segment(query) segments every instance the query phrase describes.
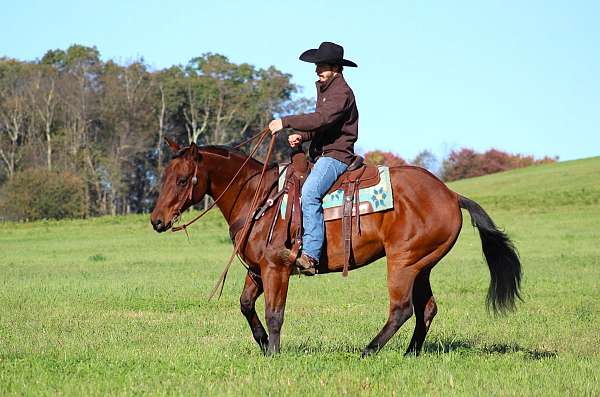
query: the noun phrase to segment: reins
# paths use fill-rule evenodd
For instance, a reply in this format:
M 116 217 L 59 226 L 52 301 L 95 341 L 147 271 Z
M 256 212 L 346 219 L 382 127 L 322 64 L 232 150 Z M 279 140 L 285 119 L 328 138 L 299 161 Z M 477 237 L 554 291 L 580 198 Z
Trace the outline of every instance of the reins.
M 236 242 L 232 253 L 226 264 L 224 269 L 209 296 L 209 300 L 213 298 L 218 289 L 220 298 L 226 278 L 231 265 L 235 256 L 240 254 L 240 250 L 247 239 L 252 219 L 257 206 L 258 201 L 264 178 L 275 143 L 275 135 L 271 135 L 271 138 L 256 190 L 253 198 L 243 226 Z M 242 170 L 259 148 L 266 138 L 270 133 L 270 129 L 267 127 L 259 133 L 233 147 L 237 148 L 257 138 L 258 139 L 249 156 L 242 164 L 222 193 L 214 200 L 212 204 L 196 217 L 183 225 L 172 228 L 172 233 L 183 230 L 187 233 L 187 228 L 192 224 L 198 220 L 214 207 L 229 189 Z M 187 198 L 191 200 L 193 193 L 193 187 L 197 181 L 197 164 L 196 164 L 193 177 L 190 184 L 190 190 Z
M 246 140 L 235 146 L 236 149 L 253 140 L 259 137 L 259 140 L 254 147 L 246 160 L 242 164 L 222 193 L 202 212 L 190 221 L 182 225 L 173 227 L 171 232 L 177 232 L 183 230 L 187 233 L 187 227 L 194 223 L 202 217 L 213 208 L 229 189 L 245 166 L 256 152 L 270 131 L 267 127 L 262 131 Z M 195 168 L 194 175 L 191 181 L 189 193 L 187 199 L 191 200 L 193 192 L 193 187 L 197 180 L 197 162 Z M 267 164 L 270 156 L 269 155 L 264 163 Z M 182 203 L 181 208 L 185 203 L 185 199 Z

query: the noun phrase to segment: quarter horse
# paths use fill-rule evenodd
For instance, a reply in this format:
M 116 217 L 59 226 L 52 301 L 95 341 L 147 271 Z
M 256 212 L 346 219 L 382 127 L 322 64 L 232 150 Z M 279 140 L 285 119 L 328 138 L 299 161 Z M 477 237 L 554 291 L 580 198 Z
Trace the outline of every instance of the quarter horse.
M 379 351 L 408 319 L 415 313 L 416 325 L 406 353 L 418 355 L 437 310 L 429 279 L 431 270 L 449 251 L 457 240 L 462 224 L 461 207 L 469 212 L 472 225 L 478 229 L 491 278 L 487 299 L 488 306 L 495 312 L 503 312 L 514 309 L 516 299 L 520 299 L 521 264 L 513 243 L 477 203 L 452 191 L 434 175 L 419 167 L 403 166 L 389 168 L 395 208 L 361 216 L 361 234 L 353 236 L 353 261 L 350 270 L 365 266 L 385 256 L 387 260 L 387 284 L 389 295 L 389 317 L 380 332 L 362 351 L 363 357 Z M 251 209 L 252 198 L 260 185 L 258 181 L 263 164 L 238 150 L 222 146 L 199 146 L 195 144 L 182 148 L 172 141 L 167 140 L 174 155 L 165 170 L 162 187 L 150 219 L 156 232 L 163 232 L 171 228 L 184 210 L 201 201 L 206 194 L 217 199 L 217 205 L 230 226 L 244 220 Z M 289 281 L 293 266 L 280 255 L 285 246 L 286 223 L 280 219 L 275 220 L 271 242 L 267 239 L 273 218 L 279 209 L 272 208 L 269 213 L 253 223 L 240 254 L 248 267 L 245 283 L 240 299 L 241 311 L 247 320 L 255 340 L 266 355 L 278 353 Z M 344 260 L 344 245 L 342 240 L 341 219 L 326 223 L 326 242 L 318 274 L 342 271 Z M 277 192 L 277 168 L 274 164 L 265 174 L 258 196 L 263 201 Z M 265 317 L 268 334 L 255 311 L 255 302 L 263 292 L 265 301 Z

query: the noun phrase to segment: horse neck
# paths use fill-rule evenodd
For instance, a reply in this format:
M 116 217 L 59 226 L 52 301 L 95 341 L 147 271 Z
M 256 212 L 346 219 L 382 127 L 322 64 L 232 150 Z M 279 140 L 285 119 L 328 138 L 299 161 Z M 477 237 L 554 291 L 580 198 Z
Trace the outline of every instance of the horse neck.
M 206 152 L 206 166 L 208 171 L 209 183 L 209 190 L 208 194 L 214 199 L 218 199 L 217 206 L 220 210 L 228 223 L 231 224 L 242 214 L 247 214 L 250 210 L 250 205 L 258 184 L 259 177 L 263 164 L 255 160 L 251 159 L 244 165 L 247 156 L 232 154 L 227 158 Z M 225 193 L 223 193 L 238 171 L 240 171 L 234 181 Z M 262 186 L 271 182 L 266 174 Z

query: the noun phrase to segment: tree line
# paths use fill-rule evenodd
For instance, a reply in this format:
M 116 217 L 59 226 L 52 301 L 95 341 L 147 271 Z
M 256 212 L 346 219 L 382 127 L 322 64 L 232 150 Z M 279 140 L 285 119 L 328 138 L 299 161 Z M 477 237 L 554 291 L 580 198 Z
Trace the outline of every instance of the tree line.
M 74 44 L 65 50 L 49 50 L 37 61 L 23 61 L 0 57 L 0 185 L 12 181 L 19 172 L 33 169 L 47 171 L 41 179 L 62 173 L 80 179 L 83 192 L 83 216 L 150 211 L 156 196 L 162 170 L 167 160 L 162 139 L 167 135 L 181 143 L 220 144 L 241 140 L 263 128 L 277 114 L 305 111 L 311 104 L 310 100 L 295 97 L 299 87 L 291 83 L 291 76 L 273 67 L 262 69 L 246 63 L 236 64 L 223 55 L 207 53 L 192 59 L 186 64 L 153 71 L 141 58 L 122 65 L 112 60 L 102 61 L 97 48 Z M 281 136 L 275 157 L 284 156 L 285 141 Z
M 163 139 L 166 135 L 182 143 L 223 144 L 240 141 L 264 128 L 272 118 L 281 115 L 312 111 L 315 102 L 297 95 L 299 88 L 290 82 L 292 76 L 273 67 L 262 69 L 246 63 L 236 64 L 223 55 L 208 53 L 193 58 L 187 63 L 153 71 L 141 58 L 121 65 L 113 60 L 103 61 L 96 47 L 73 45 L 68 48 L 47 51 L 39 60 L 25 61 L 0 57 L 0 219 L 29 219 L 96 216 L 150 211 L 157 196 L 163 169 L 168 160 Z M 408 162 L 392 152 L 377 150 L 364 153 L 367 163 L 394 166 L 408 163 L 428 168 L 447 181 L 557 160 L 547 157 L 538 161 L 531 156 L 513 155 L 495 149 L 481 154 L 468 149 L 458 149 L 439 161 L 431 151 L 425 150 Z M 279 134 L 274 156 L 276 161 L 285 160 L 289 152 L 285 134 Z
M 445 182 L 486 175 L 499 172 L 541 164 L 553 163 L 558 161 L 558 157 L 546 156 L 540 159 L 536 159 L 532 155 L 512 154 L 496 149 L 490 149 L 481 153 L 469 148 L 452 149 L 449 154 L 440 160 L 429 150 L 424 150 L 418 153 L 414 159 L 407 161 L 393 152 L 377 150 L 370 151 L 365 153 L 365 161 L 369 164 L 381 164 L 389 166 L 415 165 L 428 169 Z

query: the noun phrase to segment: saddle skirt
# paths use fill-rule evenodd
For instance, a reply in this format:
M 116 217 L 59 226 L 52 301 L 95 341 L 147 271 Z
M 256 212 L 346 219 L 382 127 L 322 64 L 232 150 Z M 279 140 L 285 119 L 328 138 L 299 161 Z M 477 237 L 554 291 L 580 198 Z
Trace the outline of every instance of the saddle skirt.
M 393 193 L 391 185 L 389 170 L 388 166 L 382 166 L 372 167 L 368 166 L 361 177 L 361 181 L 358 194 L 359 200 L 358 206 L 352 206 L 352 216 L 356 216 L 356 207 L 358 207 L 360 215 L 387 210 L 393 208 Z M 343 182 L 349 176 L 345 172 L 333 185 L 329 191 L 324 197 L 322 202 L 325 221 L 337 220 L 343 218 L 343 203 L 344 197 Z M 289 165 L 283 165 L 279 167 L 279 191 L 284 189 L 286 177 L 286 169 Z M 286 215 L 288 202 L 288 194 L 284 193 L 280 208 L 280 217 L 284 220 Z M 352 171 L 350 177 L 351 178 L 356 171 Z

